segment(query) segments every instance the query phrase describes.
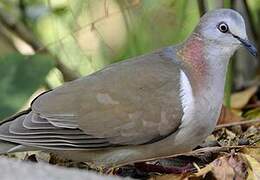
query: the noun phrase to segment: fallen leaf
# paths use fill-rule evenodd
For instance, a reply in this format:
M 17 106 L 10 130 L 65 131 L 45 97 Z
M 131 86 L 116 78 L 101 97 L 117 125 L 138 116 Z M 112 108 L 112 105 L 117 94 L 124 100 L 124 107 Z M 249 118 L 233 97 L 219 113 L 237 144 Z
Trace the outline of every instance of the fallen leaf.
M 248 175 L 247 180 L 257 180 L 254 175 L 253 171 L 250 169 L 248 171 Z
M 188 177 L 190 178 L 206 177 L 210 172 L 216 180 L 224 180 L 222 179 L 229 180 L 234 180 L 232 179 L 238 180 L 242 180 L 247 178 L 248 176 L 248 167 L 244 157 L 242 157 L 240 153 L 236 154 L 232 153 L 230 154 L 225 156 L 219 157 L 220 158 L 214 160 L 214 161 L 203 168 L 198 170 L 198 172 L 193 174 Z
M 244 119 L 244 118 L 241 117 L 237 115 L 224 106 L 222 106 L 221 113 L 219 117 L 217 125 L 218 123 L 218 125 L 221 124 L 226 124 L 236 122 L 238 122 Z
M 232 140 L 236 138 L 237 137 L 236 134 L 231 131 L 227 129 L 225 129 L 225 134 L 226 132 L 227 138 L 228 140 Z
M 260 148 L 249 148 L 245 147 L 241 149 L 240 152 L 244 154 L 248 155 L 254 158 L 255 159 L 260 162 Z
M 231 95 L 231 108 L 234 109 L 241 109 L 246 106 L 252 96 L 256 93 L 258 88 L 257 86 L 254 86 L 249 88 L 242 91 L 238 92 Z
M 199 177 L 204 176 L 208 173 L 212 171 L 213 169 L 213 168 L 212 164 L 208 164 L 208 165 L 201 169 L 199 169 L 197 173 L 195 173 L 192 175 L 191 176 Z
M 229 156 L 228 158 L 228 162 L 229 164 L 233 169 L 234 170 L 236 179 L 246 179 L 248 175 L 247 168 L 248 170 L 248 167 L 240 153 L 236 154 L 231 152 L 230 158 Z
M 244 115 L 244 117 L 245 117 L 249 119 L 253 119 L 260 118 L 260 107 L 247 111 Z
M 50 159 L 51 159 L 51 155 L 48 153 L 40 151 L 36 151 L 38 152 L 35 152 L 36 158 L 38 162 L 42 162 L 49 163 Z
M 247 161 L 249 165 L 249 170 L 250 168 L 249 174 L 247 179 L 250 180 L 248 179 L 252 180 L 250 179 L 255 180 L 259 180 L 260 178 L 260 164 L 257 160 L 250 156 L 246 154 L 242 154 L 242 155 Z
M 214 160 L 212 163 L 213 168 L 212 171 L 213 174 L 217 180 L 222 180 L 224 179 L 229 180 L 233 180 L 235 176 L 235 173 L 232 167 L 229 165 L 228 160 L 226 157 L 221 157 L 221 158 Z
M 233 113 L 238 116 L 242 116 L 243 112 L 242 110 L 236 109 L 230 109 L 232 113 Z
M 187 175 L 185 175 L 187 176 L 183 175 L 179 174 L 181 175 L 171 174 L 165 174 L 167 175 L 163 175 L 159 176 L 161 175 L 154 176 L 148 179 L 151 180 L 188 180 Z

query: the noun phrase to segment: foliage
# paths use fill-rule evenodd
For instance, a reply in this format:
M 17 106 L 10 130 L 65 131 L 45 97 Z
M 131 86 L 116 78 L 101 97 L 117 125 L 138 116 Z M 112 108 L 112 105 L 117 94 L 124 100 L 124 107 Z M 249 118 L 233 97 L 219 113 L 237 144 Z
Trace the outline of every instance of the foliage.
M 41 55 L 27 56 L 22 55 L 17 53 L 13 53 L 0 58 L 0 87 L 1 91 L 0 96 L 1 101 L 0 102 L 0 110 L 1 108 L 0 118 L 3 118 L 17 112 L 17 110 L 21 108 L 31 95 L 44 83 L 46 75 L 47 75 L 50 69 L 54 67 L 53 61 L 50 57 Z

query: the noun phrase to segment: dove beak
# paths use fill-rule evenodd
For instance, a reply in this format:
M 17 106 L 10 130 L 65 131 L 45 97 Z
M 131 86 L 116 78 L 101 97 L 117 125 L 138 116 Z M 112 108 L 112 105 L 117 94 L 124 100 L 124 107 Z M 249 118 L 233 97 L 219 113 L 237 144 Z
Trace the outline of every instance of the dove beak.
M 257 50 L 253 44 L 252 46 L 252 42 L 251 44 L 247 39 L 243 39 L 236 35 L 232 34 L 233 37 L 240 41 L 245 48 L 250 52 L 250 54 L 256 57 L 257 55 Z

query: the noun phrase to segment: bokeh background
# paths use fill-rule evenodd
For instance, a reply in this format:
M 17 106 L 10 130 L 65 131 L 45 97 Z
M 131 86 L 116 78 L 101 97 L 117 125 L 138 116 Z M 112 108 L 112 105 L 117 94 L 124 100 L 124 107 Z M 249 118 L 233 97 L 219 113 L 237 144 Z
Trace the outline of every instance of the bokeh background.
M 249 37 L 260 51 L 260 0 L 133 0 L 0 0 L 0 120 L 29 106 L 30 101 L 38 94 L 49 89 L 55 88 L 63 83 L 94 72 L 111 63 L 142 54 L 150 52 L 157 48 L 181 42 L 190 34 L 197 23 L 201 15 L 210 10 L 218 8 L 233 8 L 240 12 L 246 20 Z M 225 92 L 225 105 L 230 106 L 230 93 L 242 89 L 254 84 L 258 84 L 260 72 L 259 59 L 252 58 L 245 50 L 241 49 L 235 55 L 231 61 L 227 78 Z

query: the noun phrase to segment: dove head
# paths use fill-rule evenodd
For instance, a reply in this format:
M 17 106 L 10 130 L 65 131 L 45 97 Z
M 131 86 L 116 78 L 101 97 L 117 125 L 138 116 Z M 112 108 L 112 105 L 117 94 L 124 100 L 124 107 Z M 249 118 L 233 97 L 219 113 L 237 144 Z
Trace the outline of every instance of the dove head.
M 177 56 L 180 60 L 180 63 L 191 81 L 198 92 L 201 90 L 202 84 L 208 87 L 211 82 L 219 85 L 216 87 L 223 87 L 225 76 L 226 71 L 229 59 L 238 48 L 242 45 L 253 55 L 256 56 L 257 52 L 256 48 L 249 42 L 247 37 L 245 23 L 243 17 L 237 12 L 233 10 L 229 9 L 219 9 L 208 12 L 201 18 L 199 23 L 193 32 L 185 42 L 180 45 L 176 52 Z
M 199 24 L 195 30 L 194 34 L 198 34 L 200 38 L 202 38 L 205 43 L 210 46 L 218 48 L 228 54 L 232 55 L 234 51 L 238 49 L 242 44 L 252 55 L 256 56 L 257 52 L 255 47 L 247 40 L 246 28 L 244 20 L 242 16 L 237 12 L 233 10 L 229 9 L 217 9 L 219 10 L 214 10 L 205 14 L 201 19 Z

